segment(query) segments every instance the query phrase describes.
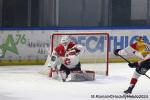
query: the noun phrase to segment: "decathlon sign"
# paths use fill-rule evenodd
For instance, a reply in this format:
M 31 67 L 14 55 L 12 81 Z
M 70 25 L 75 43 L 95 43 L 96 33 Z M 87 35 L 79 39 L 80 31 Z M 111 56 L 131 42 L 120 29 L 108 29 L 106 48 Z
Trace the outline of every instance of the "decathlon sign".
M 93 53 L 94 53 L 98 51 L 104 52 L 104 50 L 106 50 L 107 45 L 107 41 L 105 37 L 106 36 L 79 36 L 71 39 L 73 39 L 73 40 L 82 45 L 86 48 L 88 52 Z
M 107 39 L 103 36 L 77 36 L 79 37 L 71 38 L 78 43 L 84 45 L 88 52 L 93 53 L 97 52 L 98 51 L 104 52 L 106 49 L 107 45 L 106 41 L 107 43 Z M 110 36 L 109 39 L 110 40 L 109 45 L 109 51 L 112 52 L 115 50 L 113 49 L 119 49 L 117 48 L 121 49 L 126 48 L 126 47 L 134 42 L 136 38 L 136 36 L 140 36 L 139 35 L 135 35 L 137 34 L 130 36 L 122 36 L 120 33 L 120 36 Z M 143 36 L 146 43 L 149 44 L 150 44 L 150 37 L 146 35 L 141 35 Z

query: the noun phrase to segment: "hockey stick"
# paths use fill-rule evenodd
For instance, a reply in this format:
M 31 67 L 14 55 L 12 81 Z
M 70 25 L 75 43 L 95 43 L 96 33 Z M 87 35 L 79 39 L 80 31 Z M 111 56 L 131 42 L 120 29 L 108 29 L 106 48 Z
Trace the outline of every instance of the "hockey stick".
M 123 59 L 130 64 L 131 62 L 127 60 L 127 59 L 122 56 L 118 54 L 118 56 L 119 56 Z M 150 79 L 150 77 L 145 73 L 144 75 L 148 78 Z
M 146 74 L 144 74 L 146 77 L 150 79 L 150 77 Z
M 131 62 L 127 60 L 127 59 L 122 56 L 118 54 L 118 56 L 119 56 L 126 61 L 126 62 L 131 63 Z

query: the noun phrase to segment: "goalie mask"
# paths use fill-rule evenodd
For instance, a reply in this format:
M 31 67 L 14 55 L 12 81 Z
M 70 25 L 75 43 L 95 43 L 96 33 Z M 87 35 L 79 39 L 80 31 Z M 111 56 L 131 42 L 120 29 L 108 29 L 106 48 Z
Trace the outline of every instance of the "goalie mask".
M 69 36 L 63 36 L 61 39 L 61 44 L 65 46 L 67 46 L 70 41 L 70 40 Z

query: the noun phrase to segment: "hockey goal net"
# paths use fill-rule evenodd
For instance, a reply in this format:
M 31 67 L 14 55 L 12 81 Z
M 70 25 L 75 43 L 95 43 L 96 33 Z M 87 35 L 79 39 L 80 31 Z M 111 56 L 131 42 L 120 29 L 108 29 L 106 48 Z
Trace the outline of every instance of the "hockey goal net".
M 50 55 L 55 47 L 59 44 L 62 36 L 69 35 L 69 36 L 71 39 L 71 41 L 73 41 L 84 46 L 85 47 L 85 51 L 80 58 L 81 68 L 83 70 L 88 70 L 95 71 L 95 73 L 104 75 L 108 75 L 108 69 L 109 47 L 109 34 L 107 33 L 101 33 L 95 32 L 91 33 L 85 32 L 80 32 L 76 33 L 55 33 L 51 35 L 51 39 L 49 55 L 46 61 L 45 66 L 46 67 L 48 66 L 50 59 Z

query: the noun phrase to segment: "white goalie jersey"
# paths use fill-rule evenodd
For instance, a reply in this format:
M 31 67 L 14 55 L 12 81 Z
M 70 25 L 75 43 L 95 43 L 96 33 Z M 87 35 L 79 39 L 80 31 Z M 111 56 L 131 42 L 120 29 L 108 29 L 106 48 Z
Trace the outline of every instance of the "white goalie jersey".
M 78 44 L 75 45 L 71 48 L 70 48 L 63 53 L 63 56 L 58 55 L 59 53 L 55 51 L 53 52 L 51 58 L 51 63 L 50 61 L 49 66 L 54 67 L 60 64 L 64 64 L 66 67 L 70 69 L 73 68 L 79 63 L 80 57 L 84 51 L 84 47 L 82 45 Z M 59 50 L 61 50 L 60 48 Z M 63 49 L 62 51 L 64 51 Z

